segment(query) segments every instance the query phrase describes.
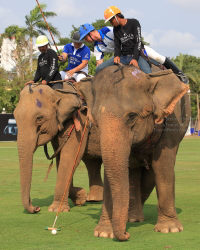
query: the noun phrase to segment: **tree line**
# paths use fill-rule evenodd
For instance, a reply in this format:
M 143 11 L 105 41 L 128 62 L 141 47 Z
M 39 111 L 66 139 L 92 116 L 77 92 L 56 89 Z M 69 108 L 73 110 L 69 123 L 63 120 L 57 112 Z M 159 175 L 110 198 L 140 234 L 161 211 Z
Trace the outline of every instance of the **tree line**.
M 12 25 L 6 28 L 0 39 L 0 49 L 4 38 L 12 39 L 13 35 L 15 38 L 15 43 L 13 59 L 15 63 L 15 69 L 11 72 L 7 72 L 0 67 L 0 112 L 4 107 L 8 113 L 12 113 L 14 110 L 18 102 L 20 92 L 23 88 L 25 82 L 32 80 L 36 69 L 37 63 L 33 61 L 33 39 L 40 35 L 48 35 L 48 30 L 38 7 L 37 5 L 29 14 L 25 16 L 25 27 L 20 27 L 17 25 Z M 180 54 L 171 59 L 184 73 L 189 79 L 191 93 L 200 94 L 200 58 L 189 55 Z M 48 20 L 48 23 L 52 33 L 59 41 L 56 45 L 64 45 L 71 42 L 71 38 L 74 32 L 80 28 L 73 25 L 69 37 L 61 37 L 59 31 Z M 96 65 L 95 57 L 91 57 L 89 64 L 89 74 L 94 76 Z M 197 114 L 197 106 L 196 99 L 191 97 L 192 118 L 196 118 Z M 46 18 L 47 19 L 55 17 L 57 13 L 45 11 L 47 4 L 41 4 L 41 7 Z M 91 24 L 98 30 L 106 25 L 103 19 L 99 19 Z M 67 66 L 67 62 L 59 62 L 60 71 Z M 94 48 L 93 44 L 85 43 L 92 52 Z M 105 54 L 105 60 L 109 59 L 113 54 Z M 28 56 L 26 52 L 26 51 L 28 51 Z

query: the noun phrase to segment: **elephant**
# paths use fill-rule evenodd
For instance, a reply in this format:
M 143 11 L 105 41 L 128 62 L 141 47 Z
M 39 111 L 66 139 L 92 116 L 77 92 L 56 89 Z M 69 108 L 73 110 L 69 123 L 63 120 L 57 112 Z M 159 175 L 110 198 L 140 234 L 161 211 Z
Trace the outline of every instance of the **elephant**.
M 77 93 L 71 85 L 66 85 L 65 90 L 54 90 L 48 86 L 35 84 L 35 85 L 26 86 L 20 93 L 20 99 L 14 113 L 18 129 L 18 136 L 17 138 L 20 169 L 20 180 L 22 204 L 27 211 L 31 213 L 36 213 L 40 211 L 40 207 L 32 205 L 30 194 L 31 181 L 32 177 L 33 159 L 34 152 L 38 147 L 51 142 L 55 152 L 66 138 L 66 134 L 71 130 L 71 134 L 67 141 L 61 149 L 59 154 L 56 156 L 57 174 L 57 178 L 53 203 L 49 206 L 48 211 L 53 212 L 57 212 L 59 208 L 65 188 L 71 172 L 86 119 L 86 110 L 82 106 L 82 101 Z M 77 159 L 76 167 L 82 158 L 88 171 L 90 191 L 87 197 L 84 189 L 71 186 L 67 192 L 75 205 L 81 205 L 86 201 L 101 201 L 103 194 L 103 185 L 100 172 L 102 162 L 98 136 L 98 130 L 96 126 L 92 126 L 89 132 L 89 127 L 87 127 L 79 155 Z M 74 122 L 73 116 L 79 109 L 79 129 L 72 129 Z M 66 196 L 61 208 L 60 212 L 66 212 L 70 210 L 67 197 Z
M 18 128 L 18 151 L 20 167 L 20 182 L 22 203 L 25 209 L 31 213 L 36 213 L 40 211 L 40 207 L 32 205 L 30 193 L 33 163 L 33 156 L 36 149 L 40 146 L 44 145 L 49 142 L 51 142 L 55 152 L 61 146 L 66 137 L 65 136 L 71 129 L 74 122 L 73 117 L 77 109 L 80 109 L 80 125 L 81 125 L 80 131 L 74 129 L 66 144 L 62 148 L 60 152 L 56 157 L 57 177 L 54 199 L 53 203 L 49 206 L 48 211 L 53 212 L 57 212 L 59 208 L 68 180 L 72 171 L 72 167 L 82 134 L 84 125 L 86 121 L 86 112 L 88 117 L 91 115 L 83 108 L 80 108 L 82 101 L 79 95 L 79 90 L 82 83 L 77 81 L 74 86 L 66 85 L 64 90 L 52 90 L 49 86 L 39 85 L 28 86 L 23 89 L 20 94 L 20 99 L 14 113 Z M 99 130 L 97 126 L 91 123 L 89 127 L 86 127 L 86 131 L 79 156 L 76 162 L 76 168 L 82 158 L 86 166 L 88 172 L 90 191 L 86 199 L 86 193 L 84 189 L 71 186 L 66 190 L 75 205 L 80 205 L 84 204 L 85 200 L 90 201 L 101 201 L 103 198 L 103 185 L 100 172 L 102 161 L 99 134 Z M 154 186 L 154 176 L 153 171 L 149 170 L 148 171 L 144 168 L 141 174 L 137 169 L 130 170 L 132 184 L 130 189 L 131 195 L 129 210 L 129 221 L 133 222 L 145 220 L 141 208 L 141 198 L 143 203 L 149 196 Z M 61 212 L 68 212 L 70 209 L 66 196 L 63 205 L 62 203 Z M 138 191 L 141 185 L 143 187 L 140 193 Z
M 149 190 L 146 193 L 150 194 L 155 183 L 158 201 L 158 220 L 153 230 L 164 233 L 182 231 L 183 227 L 177 216 L 175 206 L 175 180 L 174 169 L 177 151 L 180 143 L 183 138 L 188 127 L 190 116 L 190 107 L 188 95 L 189 86 L 181 82 L 175 74 L 170 70 L 164 70 L 146 74 L 139 69 L 131 65 L 125 66 L 121 66 L 113 65 L 102 70 L 93 78 L 85 78 L 81 80 L 80 91 L 87 103 L 90 120 L 94 122 L 98 127 L 100 135 L 100 144 L 102 157 L 104 165 L 104 189 L 102 211 L 98 225 L 94 228 L 94 236 L 99 237 L 115 238 L 120 241 L 125 241 L 129 239 L 130 235 L 126 230 L 126 224 L 130 216 L 130 205 L 132 194 L 131 187 L 137 184 L 141 178 L 147 181 Z M 144 203 L 148 196 L 144 197 L 141 193 L 145 191 L 144 181 L 141 185 L 141 189 L 137 189 L 135 196 L 141 204 L 138 208 L 138 213 L 142 214 L 141 210 Z M 147 174 L 140 176 L 144 169 L 150 169 L 149 179 Z M 129 173 L 132 169 L 137 169 L 137 175 Z M 150 182 L 151 176 L 155 177 Z

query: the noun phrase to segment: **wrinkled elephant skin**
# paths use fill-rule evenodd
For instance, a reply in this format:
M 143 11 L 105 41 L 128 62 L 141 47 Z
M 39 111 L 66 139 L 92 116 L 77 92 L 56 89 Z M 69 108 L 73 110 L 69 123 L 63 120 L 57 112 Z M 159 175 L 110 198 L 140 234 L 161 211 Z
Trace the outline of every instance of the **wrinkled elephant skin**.
M 36 213 L 40 211 L 39 206 L 33 206 L 30 197 L 30 190 L 32 178 L 33 156 L 37 147 L 45 144 L 51 142 L 55 151 L 63 141 L 63 135 L 67 133 L 71 130 L 73 123 L 73 115 L 81 106 L 80 98 L 75 93 L 69 94 L 74 91 L 72 87 L 66 92 L 56 91 L 47 86 L 41 85 L 33 85 L 31 93 L 28 86 L 23 89 L 20 94 L 20 99 L 17 107 L 14 113 L 18 128 L 18 151 L 20 167 L 20 180 L 22 203 L 25 209 L 31 213 Z M 98 138 L 98 132 L 94 125 L 90 131 L 90 137 L 87 128 L 82 145 L 79 156 L 76 162 L 77 167 L 82 157 L 86 165 L 88 172 L 90 189 L 90 193 L 87 198 L 85 189 L 71 186 L 67 192 L 75 205 L 81 205 L 85 203 L 86 199 L 97 201 L 102 200 L 103 188 L 100 172 L 102 162 Z M 79 131 L 73 129 L 68 141 L 63 147 L 60 152 L 56 157 L 57 171 L 57 179 L 54 198 L 54 203 L 49 207 L 49 211 L 57 212 L 64 193 L 67 182 L 70 176 L 84 126 L 86 118 L 86 110 L 80 111 L 80 118 Z M 60 210 L 66 212 L 70 210 L 68 203 L 68 195 L 67 195 Z
M 88 78 L 82 80 L 82 84 L 80 90 L 88 105 L 90 117 L 99 127 L 101 149 L 105 172 L 104 175 L 104 198 L 102 208 L 102 212 L 99 223 L 94 230 L 94 236 L 115 238 L 121 241 L 128 240 L 129 235 L 126 231 L 126 221 L 143 221 L 143 215 L 139 214 L 139 219 L 135 219 L 134 214 L 131 210 L 132 202 L 133 198 L 131 188 L 137 185 L 138 180 L 142 179 L 149 184 L 149 191 L 142 184 L 139 196 L 143 205 L 154 185 L 154 173 L 155 175 L 155 182 L 158 200 L 158 221 L 155 227 L 155 231 L 166 233 L 171 232 L 178 232 L 183 230 L 183 226 L 178 220 L 175 207 L 175 185 L 174 168 L 178 147 L 187 129 L 190 116 L 190 108 L 189 99 L 187 93 L 189 87 L 181 82 L 170 70 L 161 71 L 156 73 L 146 74 L 133 66 L 127 66 L 120 70 L 113 72 L 119 67 L 115 66 L 111 66 L 100 71 L 92 80 Z M 137 169 L 137 175 L 131 173 L 133 168 Z M 149 194 L 145 197 L 143 193 Z M 141 174 L 146 171 L 144 175 Z

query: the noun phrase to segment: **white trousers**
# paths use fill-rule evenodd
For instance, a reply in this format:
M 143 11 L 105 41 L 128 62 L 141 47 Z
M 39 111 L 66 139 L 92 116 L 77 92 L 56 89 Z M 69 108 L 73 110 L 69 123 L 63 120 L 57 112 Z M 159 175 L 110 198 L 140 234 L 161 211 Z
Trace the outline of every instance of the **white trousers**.
M 77 82 L 81 80 L 81 79 L 86 77 L 85 74 L 79 73 L 74 73 L 72 77 L 77 81 L 75 82 Z M 60 71 L 60 72 L 62 79 L 63 80 L 71 78 L 71 77 L 70 77 L 65 73 L 68 73 L 64 71 Z
M 163 64 L 165 62 L 166 58 L 166 57 L 161 55 L 151 48 L 146 45 L 144 45 L 144 47 L 146 51 L 149 58 L 154 60 L 159 63 Z

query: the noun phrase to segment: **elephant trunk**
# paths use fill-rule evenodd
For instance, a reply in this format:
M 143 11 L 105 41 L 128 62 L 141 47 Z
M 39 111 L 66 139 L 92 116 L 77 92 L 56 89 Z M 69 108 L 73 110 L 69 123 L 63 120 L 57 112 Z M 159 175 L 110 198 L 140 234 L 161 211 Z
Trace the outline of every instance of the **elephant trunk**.
M 130 152 L 130 148 L 129 135 L 123 124 L 120 120 L 110 113 L 102 114 L 99 125 L 100 135 L 101 149 L 105 172 L 108 181 L 108 185 L 110 190 L 110 194 L 104 193 L 107 197 L 103 197 L 108 201 L 112 201 L 112 206 L 106 205 L 107 202 L 105 202 L 105 206 L 109 206 L 105 209 L 109 210 L 109 207 L 112 207 L 112 211 L 110 211 L 109 217 L 113 219 L 111 220 L 114 236 L 120 241 L 124 241 L 129 239 L 129 235 L 126 231 L 126 223 L 128 219 L 129 199 L 129 188 L 128 163 Z M 106 195 L 111 195 L 109 197 Z
M 40 211 L 40 209 L 41 208 L 32 206 L 30 195 L 30 191 L 32 178 L 33 155 L 35 150 L 36 144 L 36 139 L 34 138 L 29 138 L 31 137 L 30 133 L 29 135 L 22 133 L 18 129 L 18 152 L 20 167 L 20 181 L 21 193 L 22 203 L 24 207 L 28 212 L 32 213 L 36 213 Z

